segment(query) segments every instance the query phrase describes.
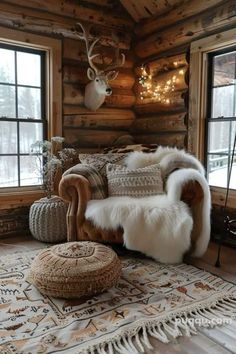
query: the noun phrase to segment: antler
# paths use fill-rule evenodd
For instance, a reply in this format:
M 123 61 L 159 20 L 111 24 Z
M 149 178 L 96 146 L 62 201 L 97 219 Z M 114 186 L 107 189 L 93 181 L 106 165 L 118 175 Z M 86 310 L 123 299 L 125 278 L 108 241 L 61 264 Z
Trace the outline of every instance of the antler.
M 107 67 L 104 71 L 112 71 L 112 70 L 123 66 L 125 62 L 125 56 L 122 52 L 121 54 L 121 58 L 119 61 L 120 50 L 118 46 L 117 46 L 115 50 L 115 59 L 113 60 L 112 61 Z
M 93 54 L 92 56 L 92 52 L 96 43 L 101 39 L 99 38 L 95 39 L 90 45 L 89 42 L 89 34 L 91 26 L 89 26 L 86 28 L 80 23 L 78 21 L 77 25 L 79 25 L 82 31 L 82 34 L 78 33 L 77 34 L 79 38 L 85 41 L 87 54 L 88 60 L 90 66 L 94 71 L 97 76 L 100 72 L 101 74 L 101 70 L 98 69 L 92 61 L 94 58 L 99 56 L 101 54 Z

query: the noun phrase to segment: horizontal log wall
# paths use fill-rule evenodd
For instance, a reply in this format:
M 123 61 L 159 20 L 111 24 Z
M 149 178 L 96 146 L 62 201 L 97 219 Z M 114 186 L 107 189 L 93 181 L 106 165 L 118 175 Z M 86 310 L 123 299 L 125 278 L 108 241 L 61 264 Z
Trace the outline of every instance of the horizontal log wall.
M 42 0 L 0 0 L 0 25 L 6 27 L 50 37 L 59 38 L 62 42 L 62 76 L 63 100 L 62 104 L 63 112 L 63 132 L 68 146 L 76 146 L 83 152 L 97 152 L 101 147 L 110 145 L 120 136 L 128 133 L 134 118 L 132 107 L 135 101 L 133 89 L 134 82 L 133 67 L 134 59 L 130 50 L 131 36 L 133 32 L 134 24 L 130 16 L 126 14 L 119 2 L 107 0 L 91 0 L 87 1 L 65 0 L 60 1 Z M 111 84 L 113 93 L 96 113 L 86 109 L 84 105 L 84 92 L 85 86 L 89 81 L 86 74 L 88 66 L 84 40 L 80 40 L 75 31 L 77 21 L 82 21 L 86 24 L 92 24 L 91 31 L 92 38 L 100 37 L 98 52 L 103 53 L 103 62 L 100 57 L 93 60 L 98 65 L 109 64 L 114 56 L 114 50 L 118 42 L 122 52 L 126 55 L 126 60 L 118 76 Z M 20 201 L 16 199 L 10 203 L 5 202 L 0 211 L 0 235 L 24 229 L 28 227 L 28 207 L 33 200 Z
M 141 92 L 146 90 L 138 82 L 138 77 L 140 77 L 140 66 L 135 69 L 136 76 L 136 82 L 135 86 L 136 96 L 136 102 L 135 106 L 136 118 L 131 127 L 131 132 L 135 138 L 136 142 L 140 143 L 145 142 L 156 143 L 161 145 L 176 146 L 181 148 L 185 147 L 187 136 L 187 92 L 188 86 L 187 82 L 188 78 L 188 65 L 185 54 L 163 58 L 149 62 L 145 65 L 146 70 L 152 77 L 151 81 L 161 87 L 161 93 L 167 83 L 171 81 L 174 76 L 175 79 L 174 90 L 169 92 L 164 96 L 169 102 L 160 101 L 150 96 L 141 98 Z
M 154 131 L 159 144 L 159 134 L 166 134 L 165 136 L 171 139 L 166 143 L 170 146 L 179 134 L 178 143 L 183 144 L 186 148 L 188 144 L 188 126 L 192 126 L 188 118 L 188 95 L 189 67 L 188 61 L 190 44 L 193 40 L 234 27 L 236 23 L 236 5 L 235 0 L 188 0 L 183 2 L 178 6 L 165 13 L 160 16 L 154 16 L 136 25 L 135 33 L 136 37 L 134 46 L 134 50 L 138 58 L 135 70 L 136 78 L 135 88 L 137 96 L 135 111 L 137 115 L 137 119 L 132 126 L 132 131 L 139 134 L 143 134 L 149 141 L 149 135 L 153 143 L 154 139 Z M 168 94 L 169 104 L 164 104 L 149 98 L 145 98 L 141 101 L 140 92 L 144 90 L 138 82 L 138 78 L 141 73 L 140 67 L 144 62 L 148 72 L 152 74 L 152 80 L 160 84 L 169 80 L 173 75 L 177 75 L 179 69 L 184 70 L 182 77 L 180 77 L 174 91 Z

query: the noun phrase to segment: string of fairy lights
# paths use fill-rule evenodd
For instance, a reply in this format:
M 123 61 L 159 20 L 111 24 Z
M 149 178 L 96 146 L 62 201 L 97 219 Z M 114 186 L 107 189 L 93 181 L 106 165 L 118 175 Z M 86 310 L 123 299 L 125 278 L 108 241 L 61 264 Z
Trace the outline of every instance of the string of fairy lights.
M 184 70 L 182 69 L 179 70 L 178 73 L 173 74 L 173 76 L 164 82 L 160 83 L 158 83 L 158 79 L 153 79 L 152 75 L 147 73 L 146 69 L 142 64 L 141 69 L 141 75 L 138 80 L 139 84 L 142 86 L 142 90 L 140 92 L 140 99 L 143 100 L 146 98 L 150 98 L 155 101 L 163 103 L 167 105 L 171 103 L 171 97 L 170 93 L 176 90 L 176 86 L 180 80 L 179 76 L 184 74 Z M 178 62 L 174 62 L 173 64 L 175 68 L 176 67 L 178 66 Z

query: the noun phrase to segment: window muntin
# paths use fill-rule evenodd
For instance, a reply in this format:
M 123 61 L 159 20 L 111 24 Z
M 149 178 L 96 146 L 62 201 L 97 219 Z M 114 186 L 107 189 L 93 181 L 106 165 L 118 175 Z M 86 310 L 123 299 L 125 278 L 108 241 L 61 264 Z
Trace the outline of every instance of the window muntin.
M 209 97 L 206 124 L 207 140 L 206 163 L 209 185 L 226 188 L 229 174 L 229 163 L 232 155 L 232 151 L 236 127 L 236 50 L 231 48 L 223 51 L 210 53 L 208 56 L 209 62 L 209 74 L 208 83 Z M 229 188 L 236 189 L 236 157 L 234 160 Z
M 42 140 L 45 136 L 46 127 L 45 112 L 45 52 L 40 50 L 16 46 L 0 43 L 0 143 L 0 187 L 2 190 L 7 187 L 16 187 L 40 185 L 42 182 L 38 172 L 37 166 L 39 162 L 35 157 L 30 155 L 30 145 L 37 140 Z

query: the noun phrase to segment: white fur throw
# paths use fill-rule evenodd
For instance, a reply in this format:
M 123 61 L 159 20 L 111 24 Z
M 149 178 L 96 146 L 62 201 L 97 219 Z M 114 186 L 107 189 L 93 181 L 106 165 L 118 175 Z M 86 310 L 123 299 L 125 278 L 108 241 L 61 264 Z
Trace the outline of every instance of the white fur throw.
M 190 249 L 192 233 L 196 236 L 196 242 L 193 255 L 199 257 L 203 255 L 207 248 L 210 237 L 210 218 L 211 202 L 209 186 L 204 176 L 204 169 L 200 162 L 194 157 L 184 151 L 173 148 L 167 148 L 159 147 L 155 153 L 132 152 L 126 159 L 126 165 L 132 169 L 143 167 L 159 163 L 162 171 L 162 176 L 166 179 L 165 190 L 165 195 L 153 196 L 139 199 L 127 197 L 112 197 L 102 200 L 97 201 L 93 200 L 88 203 L 85 217 L 91 219 L 95 225 L 107 229 L 117 229 L 120 225 L 124 231 L 124 242 L 127 248 L 140 251 L 163 263 L 174 263 L 181 262 L 183 257 L 184 253 Z M 184 203 L 180 202 L 183 186 L 190 181 L 197 181 L 201 187 L 204 195 L 203 199 L 189 210 L 188 206 Z
M 102 200 L 93 200 L 88 203 L 85 218 L 92 220 L 95 225 L 107 229 L 116 229 L 121 225 L 124 230 L 123 238 L 125 246 L 129 249 L 139 251 L 163 263 L 176 263 L 181 262 L 184 254 L 190 247 L 190 236 L 192 228 L 192 218 L 189 212 L 187 205 L 180 201 L 177 203 L 171 203 L 166 195 L 153 196 L 141 198 L 121 197 L 112 197 Z
M 165 178 L 173 171 L 178 168 L 192 168 L 198 170 L 203 176 L 205 173 L 204 168 L 200 162 L 193 156 L 187 153 L 183 150 L 180 150 L 176 148 L 165 147 L 159 146 L 155 152 L 151 153 L 145 153 L 141 151 L 136 151 L 131 153 L 127 156 L 125 160 L 125 164 L 130 168 L 139 168 L 144 167 L 155 164 L 159 163 L 162 173 L 162 177 Z

